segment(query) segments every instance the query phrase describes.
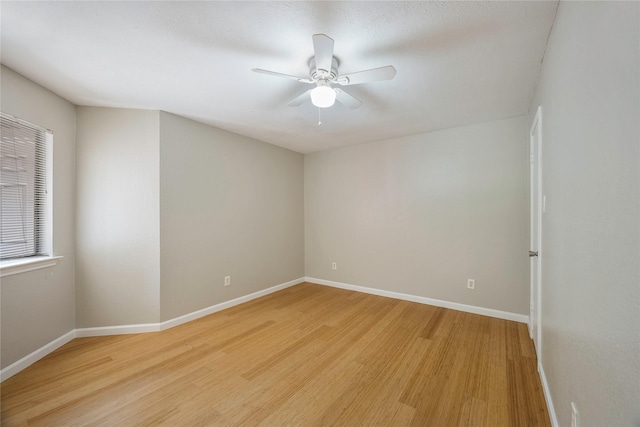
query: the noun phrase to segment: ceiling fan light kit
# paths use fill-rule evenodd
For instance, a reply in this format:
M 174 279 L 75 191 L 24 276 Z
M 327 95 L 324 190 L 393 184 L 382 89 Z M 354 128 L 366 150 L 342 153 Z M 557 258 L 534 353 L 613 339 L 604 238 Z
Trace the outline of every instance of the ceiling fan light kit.
M 330 87 L 329 83 L 318 84 L 316 88 L 312 89 L 310 93 L 311 101 L 314 106 L 321 108 L 327 108 L 333 106 L 335 102 L 336 98 L 336 93 L 334 89 Z
M 358 108 L 362 102 L 341 89 L 332 87 L 333 84 L 344 86 L 383 80 L 392 80 L 396 73 L 395 69 L 392 65 L 373 69 L 361 71 L 345 75 L 339 75 L 337 59 L 333 56 L 334 40 L 323 34 L 315 34 L 313 37 L 314 55 L 309 62 L 309 78 L 299 77 L 261 69 L 253 69 L 252 71 L 273 76 L 292 79 L 302 83 L 314 84 L 316 87 L 305 92 L 289 102 L 288 106 L 298 106 L 310 99 L 313 105 L 320 108 L 327 108 L 333 106 L 336 101 L 351 109 Z

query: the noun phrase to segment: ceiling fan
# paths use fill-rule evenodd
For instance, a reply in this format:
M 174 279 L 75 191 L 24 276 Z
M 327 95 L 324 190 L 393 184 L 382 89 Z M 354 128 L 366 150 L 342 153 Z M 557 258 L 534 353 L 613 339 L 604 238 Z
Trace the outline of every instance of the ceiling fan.
M 360 101 L 340 88 L 332 86 L 334 85 L 345 86 L 392 79 L 397 72 L 392 65 L 352 73 L 340 76 L 338 72 L 339 61 L 333 56 L 334 46 L 334 40 L 323 34 L 315 34 L 313 37 L 314 55 L 309 62 L 309 78 L 299 77 L 256 68 L 251 71 L 274 76 L 292 79 L 304 83 L 316 85 L 288 103 L 289 106 L 298 106 L 310 99 L 312 104 L 320 108 L 331 107 L 337 101 L 351 109 L 357 108 L 361 105 Z

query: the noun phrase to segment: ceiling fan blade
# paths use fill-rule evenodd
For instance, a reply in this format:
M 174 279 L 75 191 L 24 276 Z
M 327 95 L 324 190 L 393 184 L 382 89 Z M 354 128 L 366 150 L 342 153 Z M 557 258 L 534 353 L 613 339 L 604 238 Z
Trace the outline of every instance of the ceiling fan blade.
M 334 47 L 334 40 L 323 34 L 315 34 L 313 37 L 314 53 L 316 69 L 320 70 L 324 70 L 328 73 L 331 71 Z
M 303 104 L 305 101 L 310 100 L 310 93 L 312 89 L 309 89 L 309 90 L 300 95 L 289 102 L 287 105 L 294 107 Z
M 393 79 L 396 73 L 396 69 L 390 65 L 384 67 L 376 68 L 339 76 L 336 80 L 337 83 L 341 85 L 351 85 L 365 83 L 375 81 L 388 80 Z
M 282 77 L 291 79 L 304 83 L 314 83 L 311 79 L 294 76 L 276 72 L 260 69 L 255 68 L 251 71 L 264 74 L 278 77 Z
M 336 100 L 350 109 L 354 109 L 359 107 L 363 103 L 351 95 L 347 93 L 341 89 L 335 87 L 336 95 Z

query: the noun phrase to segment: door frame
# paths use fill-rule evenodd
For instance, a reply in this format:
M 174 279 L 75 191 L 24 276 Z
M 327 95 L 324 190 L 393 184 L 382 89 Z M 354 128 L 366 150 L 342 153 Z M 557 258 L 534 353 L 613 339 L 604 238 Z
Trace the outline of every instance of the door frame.
M 542 188 L 542 108 L 538 106 L 530 131 L 530 176 L 529 180 L 530 194 L 530 250 L 537 250 L 538 254 L 535 260 L 535 280 L 534 271 L 530 260 L 530 308 L 529 325 L 530 335 L 533 340 L 539 367 L 541 362 L 542 336 L 541 328 L 542 324 L 541 313 L 542 279 L 542 216 L 544 212 L 544 200 Z M 537 227 L 534 228 L 534 209 L 537 209 Z M 535 317 L 535 337 L 533 331 L 534 331 L 533 317 Z M 537 178 L 536 186 L 534 187 L 534 178 Z M 533 240 L 537 240 L 537 246 Z

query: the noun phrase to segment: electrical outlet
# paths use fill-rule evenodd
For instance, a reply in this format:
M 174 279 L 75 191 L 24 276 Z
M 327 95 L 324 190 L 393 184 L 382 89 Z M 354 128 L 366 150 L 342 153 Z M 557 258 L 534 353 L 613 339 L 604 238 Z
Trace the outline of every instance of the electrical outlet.
M 231 276 L 225 276 L 224 281 L 224 286 L 230 286 L 231 282 Z
M 332 263 L 332 268 L 333 270 L 337 270 L 337 263 L 335 262 Z
M 577 408 L 575 402 L 571 402 L 572 417 L 571 422 L 571 427 L 579 427 L 579 423 L 578 414 Z
M 470 289 L 475 289 L 475 280 L 473 279 L 468 279 L 467 284 L 467 288 Z

